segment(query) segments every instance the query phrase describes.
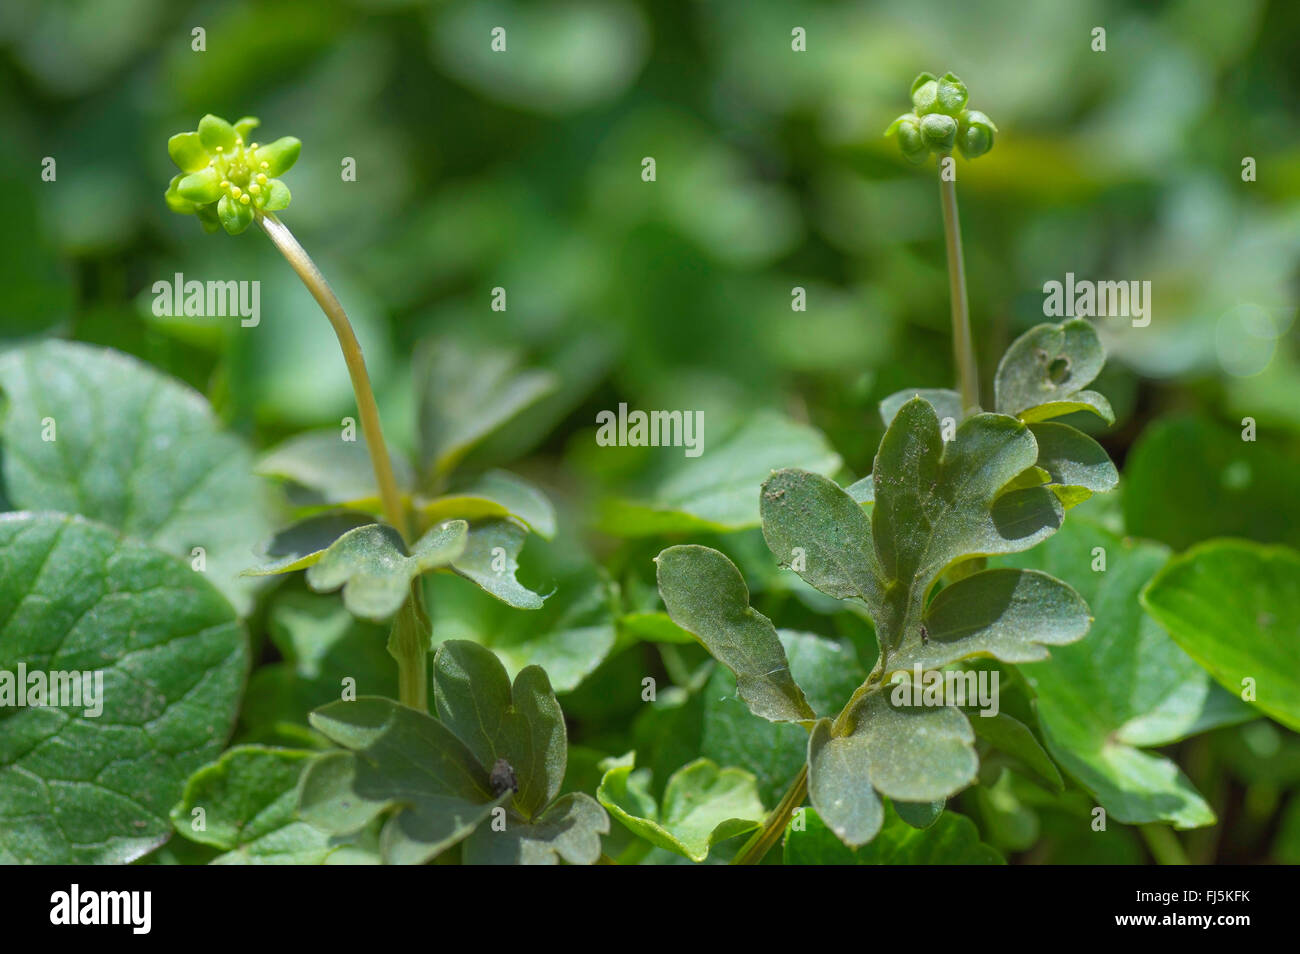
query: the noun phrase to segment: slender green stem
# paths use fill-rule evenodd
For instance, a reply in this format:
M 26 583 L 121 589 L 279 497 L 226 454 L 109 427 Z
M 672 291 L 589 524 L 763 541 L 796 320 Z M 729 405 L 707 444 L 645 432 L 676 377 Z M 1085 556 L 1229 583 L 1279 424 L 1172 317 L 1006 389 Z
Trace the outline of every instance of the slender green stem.
M 366 442 L 379 489 L 385 518 L 409 541 L 409 525 L 406 512 L 395 478 L 383 434 L 378 411 L 361 347 L 343 308 L 319 269 L 290 231 L 272 212 L 258 214 L 258 223 L 288 261 L 328 318 L 338 338 L 351 379 Z
M 731 863 L 739 865 L 759 864 L 770 848 L 779 840 L 795 810 L 802 805 L 807 794 L 807 766 L 805 763 L 781 801 L 767 817 L 762 825 L 736 854 Z
M 944 160 L 947 156 L 941 156 L 939 163 L 939 181 L 944 224 L 949 278 L 955 364 L 958 371 L 959 385 L 964 411 L 969 412 L 980 407 L 978 374 L 971 333 L 955 182 L 944 176 Z
M 1150 823 L 1141 825 L 1139 829 L 1157 863 L 1161 865 L 1188 865 L 1190 862 L 1178 838 L 1169 827 L 1161 824 Z
M 406 507 L 397 485 L 382 430 L 378 409 L 360 345 L 342 306 L 318 268 L 287 227 L 272 212 L 258 214 L 258 223 L 300 277 L 329 320 L 339 341 L 351 380 L 361 422 L 385 517 L 404 539 L 410 542 L 410 526 Z M 412 582 L 410 593 L 394 620 L 387 647 L 398 664 L 399 698 L 404 705 L 426 713 L 428 708 L 427 654 L 431 639 L 431 625 L 424 607 L 421 584 L 418 578 Z

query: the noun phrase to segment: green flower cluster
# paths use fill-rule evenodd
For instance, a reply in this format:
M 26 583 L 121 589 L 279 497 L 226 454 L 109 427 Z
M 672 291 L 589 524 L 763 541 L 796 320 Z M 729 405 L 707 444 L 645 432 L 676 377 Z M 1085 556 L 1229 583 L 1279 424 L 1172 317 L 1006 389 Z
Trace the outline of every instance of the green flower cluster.
M 196 215 L 206 231 L 213 232 L 221 225 L 231 236 L 243 232 L 259 212 L 281 210 L 289 205 L 291 197 L 288 187 L 276 177 L 291 168 L 300 153 L 301 142 L 293 137 L 283 137 L 265 145 L 249 141 L 250 134 L 261 122 L 255 117 L 246 117 L 233 124 L 209 113 L 199 123 L 197 132 L 185 132 L 172 136 L 168 142 L 168 153 L 182 172 L 172 179 L 165 195 L 168 206 L 178 213 Z
M 967 109 L 968 92 L 961 80 L 950 72 L 940 78 L 923 71 L 912 84 L 911 94 L 914 110 L 895 119 L 885 132 L 886 136 L 896 135 L 902 152 L 909 161 L 919 164 L 931 154 L 949 155 L 956 145 L 966 159 L 973 159 L 988 152 L 993 146 L 996 127 L 984 112 Z

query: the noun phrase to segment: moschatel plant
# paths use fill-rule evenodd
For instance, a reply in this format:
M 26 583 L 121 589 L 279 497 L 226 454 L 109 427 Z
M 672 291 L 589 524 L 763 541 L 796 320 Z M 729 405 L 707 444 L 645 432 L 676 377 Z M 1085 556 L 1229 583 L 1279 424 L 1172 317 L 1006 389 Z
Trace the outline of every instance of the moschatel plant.
M 298 817 L 338 846 L 378 833 L 377 854 L 388 863 L 422 863 L 463 842 L 464 859 L 472 862 L 593 863 L 609 821 L 596 800 L 580 792 L 558 797 L 568 753 L 565 724 L 547 676 L 537 665 L 522 668 L 511 687 L 502 663 L 487 649 L 458 639 L 442 643 L 434 660 L 435 718 L 428 713 L 430 624 L 421 577 L 433 571 L 456 572 L 513 607 L 537 610 L 544 599 L 517 582 L 517 555 L 530 528 L 548 537 L 554 531 L 554 512 L 539 491 L 513 475 L 493 471 L 472 485 L 447 493 L 457 463 L 477 436 L 470 421 L 449 418 L 427 403 L 421 407 L 422 456 L 418 477 L 389 454 L 363 354 L 345 310 L 310 257 L 275 213 L 290 205 L 290 191 L 279 178 L 298 158 L 301 142 L 290 136 L 262 145 L 250 139 L 260 121 L 249 116 L 232 124 L 209 113 L 194 131 L 174 135 L 167 146 L 181 172 L 170 182 L 165 198 L 173 211 L 195 215 L 206 230 L 239 234 L 255 223 L 270 238 L 320 305 L 339 340 L 353 388 L 374 481 L 339 479 L 338 469 L 355 473 L 357 462 L 336 432 L 303 435 L 269 454 L 259 469 L 323 496 L 326 506 L 270 538 L 248 575 L 263 576 L 305 570 L 307 584 L 319 593 L 341 590 L 344 606 L 359 619 L 393 623 L 387 648 L 398 664 L 399 701 L 369 696 L 333 703 L 311 714 L 311 725 L 344 750 L 307 760 L 298 791 Z M 547 382 L 525 376 L 487 402 L 496 419 L 535 398 Z
M 802 725 L 808 732 L 807 758 L 782 799 L 733 858 L 734 863 L 757 863 L 784 832 L 795 810 L 809 800 L 819 819 L 847 847 L 871 843 L 890 817 L 884 798 L 905 822 L 921 829 L 935 823 L 947 799 L 976 780 L 976 732 L 962 709 L 951 703 L 915 707 L 894 702 L 894 683 L 981 656 L 1013 664 L 1045 659 L 1049 648 L 1083 639 L 1091 622 L 1088 606 L 1070 585 L 1034 569 L 986 568 L 985 557 L 1028 550 L 1061 527 L 1066 509 L 1116 484 L 1119 475 L 1102 448 L 1083 432 L 1052 419 L 1083 409 L 1113 421 L 1106 398 L 1086 389 L 1102 368 L 1104 354 L 1092 326 L 1081 320 L 1035 326 L 1010 345 L 995 374 L 993 411 L 982 411 L 970 332 L 956 201 L 954 147 L 970 160 L 992 148 L 995 126 L 984 114 L 967 108 L 967 90 L 957 76 L 922 73 L 912 86 L 913 109 L 888 127 L 909 160 L 918 163 L 937 156 L 949 272 L 959 390 L 916 389 L 899 392 L 880 402 L 886 429 L 869 475 L 846 488 L 809 470 L 774 471 L 760 489 L 762 535 L 779 563 L 823 593 L 863 609 L 874 624 L 880 654 L 873 669 L 834 718 L 819 718 L 796 683 L 774 624 L 751 606 L 740 570 L 718 550 L 696 545 L 671 546 L 656 557 L 659 590 L 669 615 L 736 676 L 737 694 L 756 717 Z M 988 743 L 1023 755 L 1036 744 L 1022 725 L 995 734 L 973 720 Z

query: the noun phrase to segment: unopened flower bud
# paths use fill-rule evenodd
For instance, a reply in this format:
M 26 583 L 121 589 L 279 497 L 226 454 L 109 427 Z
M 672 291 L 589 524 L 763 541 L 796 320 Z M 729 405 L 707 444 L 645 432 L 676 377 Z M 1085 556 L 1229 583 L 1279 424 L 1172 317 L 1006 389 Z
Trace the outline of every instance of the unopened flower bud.
M 965 158 L 972 159 L 987 153 L 993 146 L 996 127 L 985 114 L 977 110 L 965 110 L 960 117 L 957 141 L 958 147 Z
M 958 129 L 957 121 L 951 117 L 940 113 L 931 113 L 921 118 L 920 129 L 922 137 L 926 145 L 935 152 L 944 153 L 950 152 L 955 142 Z

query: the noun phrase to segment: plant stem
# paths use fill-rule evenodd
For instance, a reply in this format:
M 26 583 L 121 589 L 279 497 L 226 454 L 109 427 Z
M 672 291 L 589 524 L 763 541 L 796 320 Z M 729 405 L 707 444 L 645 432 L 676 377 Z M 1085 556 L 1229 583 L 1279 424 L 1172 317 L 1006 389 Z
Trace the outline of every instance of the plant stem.
M 379 491 L 385 519 L 410 543 L 410 527 L 407 512 L 394 475 L 362 350 L 343 308 L 319 269 L 290 231 L 272 212 L 258 214 L 258 223 L 296 272 L 328 318 L 338 338 L 351 380 L 364 435 Z M 399 699 L 402 704 L 422 712 L 428 711 L 427 654 L 431 639 L 431 625 L 424 607 L 421 584 L 418 578 L 412 582 L 410 593 L 395 618 L 388 642 L 388 649 L 398 665 Z
M 1179 840 L 1170 828 L 1162 824 L 1150 823 L 1139 826 L 1140 831 L 1157 863 L 1161 865 L 1188 865 L 1189 861 Z
M 795 810 L 802 805 L 807 793 L 807 767 L 805 763 L 780 802 L 767 817 L 762 825 L 737 853 L 731 863 L 739 865 L 757 864 L 761 862 L 768 850 L 779 840 Z
M 939 163 L 939 181 L 944 223 L 949 278 L 955 364 L 958 371 L 959 385 L 964 413 L 980 408 L 978 373 L 971 335 L 968 304 L 955 185 L 955 180 L 944 177 L 944 160 L 948 156 L 941 156 Z
M 288 261 L 328 318 L 338 338 L 349 373 L 371 462 L 379 488 L 382 506 L 386 519 L 409 543 L 409 527 L 406 511 L 395 479 L 383 434 L 378 411 L 361 347 L 343 308 L 319 269 L 290 231 L 273 213 L 265 212 L 256 217 L 260 226 Z

